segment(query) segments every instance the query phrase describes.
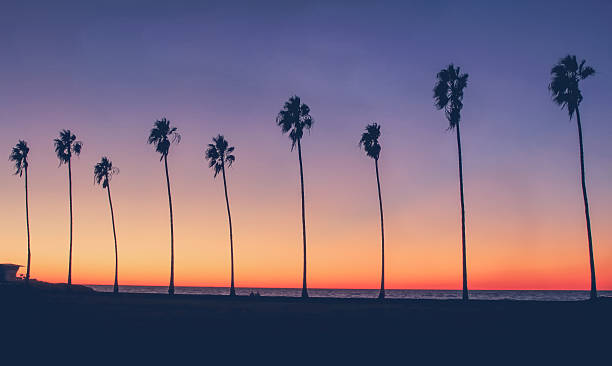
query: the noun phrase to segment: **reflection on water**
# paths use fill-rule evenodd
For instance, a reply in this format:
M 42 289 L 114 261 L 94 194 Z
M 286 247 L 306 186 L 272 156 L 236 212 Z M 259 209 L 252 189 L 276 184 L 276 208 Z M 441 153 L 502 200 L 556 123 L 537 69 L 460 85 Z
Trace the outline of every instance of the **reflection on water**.
M 470 292 L 470 298 L 478 300 L 516 300 L 567 301 L 585 300 L 589 298 L 589 291 L 525 290 L 475 290 Z M 405 299 L 461 299 L 461 290 L 385 290 L 386 298 Z M 380 290 L 374 289 L 363 290 L 355 289 L 309 289 L 309 296 L 314 297 L 357 298 L 376 298 Z M 237 295 L 247 295 L 257 292 L 262 296 L 276 296 L 299 297 L 302 289 L 260 288 L 236 288 Z M 176 294 L 213 295 L 225 295 L 229 294 L 229 288 L 217 287 L 176 287 Z M 120 291 L 128 293 L 152 293 L 167 294 L 167 286 L 120 286 Z M 100 285 L 86 285 L 97 291 L 106 292 L 112 292 L 114 286 Z M 599 291 L 600 296 L 612 297 L 612 291 Z

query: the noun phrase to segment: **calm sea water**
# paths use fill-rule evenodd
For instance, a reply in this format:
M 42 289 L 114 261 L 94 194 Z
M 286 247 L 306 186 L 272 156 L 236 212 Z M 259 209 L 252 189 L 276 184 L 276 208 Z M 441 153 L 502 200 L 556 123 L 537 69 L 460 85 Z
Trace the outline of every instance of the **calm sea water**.
M 470 299 L 491 300 L 528 300 L 551 301 L 568 301 L 585 300 L 589 298 L 589 291 L 553 290 L 475 290 L 470 292 Z M 400 299 L 461 299 L 461 291 L 457 290 L 386 290 L 386 297 Z M 309 296 L 314 297 L 355 298 L 376 298 L 379 290 L 364 289 L 309 289 Z M 262 296 L 277 296 L 298 297 L 302 294 L 300 289 L 264 288 L 236 288 L 236 294 L 246 296 L 253 292 L 258 292 Z M 176 294 L 215 295 L 225 295 L 229 294 L 229 288 L 217 287 L 175 287 Z M 120 291 L 128 293 L 146 293 L 167 294 L 167 286 L 120 286 Z M 86 285 L 97 291 L 104 292 L 112 292 L 114 286 L 102 285 Z M 612 291 L 598 291 L 599 296 L 612 297 Z

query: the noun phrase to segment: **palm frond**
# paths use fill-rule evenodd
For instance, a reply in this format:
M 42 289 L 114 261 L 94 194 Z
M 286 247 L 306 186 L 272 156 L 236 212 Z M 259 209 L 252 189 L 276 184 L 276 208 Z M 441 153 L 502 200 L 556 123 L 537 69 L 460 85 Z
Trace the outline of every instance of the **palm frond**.
M 9 160 L 15 163 L 15 175 L 22 176 L 23 171 L 27 168 L 29 164 L 28 160 L 29 148 L 26 141 L 20 139 L 17 144 L 13 147 L 9 156 Z
M 101 158 L 101 161 L 94 166 L 94 183 L 99 185 L 102 181 L 102 188 L 107 188 L 110 180 L 115 175 L 119 173 L 119 169 L 116 167 L 114 167 L 112 161 L 107 157 L 105 156 Z
M 75 155 L 79 156 L 82 150 L 83 143 L 80 141 L 75 141 L 72 147 L 72 151 Z
M 366 126 L 365 130 L 362 134 L 361 138 L 359 142 L 359 146 L 363 148 L 368 156 L 376 160 L 378 160 L 381 149 L 381 145 L 380 145 L 378 140 L 380 136 L 380 125 L 376 123 L 373 123 Z
M 576 110 L 580 104 L 583 98 L 579 85 L 580 81 L 594 74 L 595 70 L 591 67 L 586 65 L 586 60 L 582 60 L 579 64 L 575 55 L 567 55 L 558 61 L 551 69 L 551 81 L 548 87 L 552 95 L 553 101 L 563 109 L 567 108 L 570 119 L 572 118 Z
M 434 94 L 434 103 L 435 107 L 439 110 L 445 108 L 449 101 L 448 80 L 440 75 L 444 70 L 438 74 L 438 80 L 435 85 L 433 90 Z
M 308 105 L 301 103 L 301 99 L 297 96 L 290 97 L 288 101 L 284 103 L 283 109 L 279 113 L 276 120 L 278 126 L 280 127 L 283 134 L 288 133 L 292 143 L 292 150 L 300 139 L 303 137 L 304 129 L 309 130 L 312 128 L 314 121 L 310 115 L 310 109 Z
M 588 66 L 581 70 L 580 77 L 580 79 L 583 80 L 590 76 L 595 74 L 595 72 L 594 68 Z
M 69 162 L 71 158 L 73 153 L 78 156 L 81 152 L 83 143 L 80 141 L 76 141 L 76 137 L 70 130 L 64 129 L 60 131 L 58 138 L 54 139 L 54 143 L 55 151 L 61 165 Z
M 459 123 L 463 106 L 462 99 L 463 101 L 464 90 L 467 86 L 468 80 L 468 74 L 462 73 L 460 67 L 455 67 L 452 63 L 436 74 L 436 82 L 433 89 L 434 95 L 434 105 L 439 110 L 444 109 L 445 115 L 449 123 L 449 129 L 455 128 Z
M 205 159 L 208 160 L 208 164 L 210 168 L 214 168 L 214 177 L 216 177 L 223 169 L 226 163 L 229 168 L 235 160 L 235 156 L 232 154 L 235 148 L 228 143 L 224 136 L 220 134 L 213 138 L 213 143 L 209 144 L 208 145 L 205 151 Z
M 161 118 L 163 119 L 155 121 L 154 125 L 149 134 L 147 141 L 150 144 L 154 145 L 156 152 L 161 154 L 160 161 L 162 161 L 164 157 L 168 155 L 171 144 L 174 143 L 178 144 L 181 140 L 181 136 L 178 132 L 177 128 L 170 125 L 171 122 L 165 118 Z
M 233 155 L 227 155 L 225 160 L 226 160 L 227 164 L 228 162 L 228 167 L 233 165 L 231 164 L 233 164 L 235 160 L 235 156 Z

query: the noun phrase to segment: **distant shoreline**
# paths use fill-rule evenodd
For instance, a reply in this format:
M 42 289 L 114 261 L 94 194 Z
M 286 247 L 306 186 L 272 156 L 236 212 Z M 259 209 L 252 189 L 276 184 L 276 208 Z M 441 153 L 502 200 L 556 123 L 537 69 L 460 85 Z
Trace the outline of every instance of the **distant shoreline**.
M 482 291 L 574 291 L 578 292 L 580 291 L 589 292 L 589 289 L 481 289 L 475 288 L 469 290 L 470 292 L 475 291 L 477 292 Z M 433 288 L 429 289 L 425 288 L 388 288 L 384 291 L 461 291 L 461 289 L 443 288 Z M 308 290 L 344 290 L 367 291 L 376 291 L 378 294 L 379 288 L 343 288 L 309 287 Z M 298 287 L 264 287 L 236 286 L 236 289 L 264 289 L 287 290 L 302 290 Z M 203 288 L 226 289 L 230 288 L 227 286 L 203 286 L 199 285 L 195 286 L 179 285 L 175 285 L 175 288 Z M 167 285 L 146 285 L 120 284 L 120 287 L 156 287 L 167 288 Z M 91 287 L 112 287 L 112 284 L 95 284 L 83 283 L 77 285 Z M 603 289 L 597 291 L 608 292 L 612 292 L 612 290 Z
M 589 292 L 585 290 L 470 290 L 471 299 L 482 300 L 509 300 L 532 301 L 577 301 L 589 299 Z M 425 290 L 421 289 L 411 290 L 386 290 L 386 299 L 461 299 L 461 290 Z M 330 289 L 310 288 L 310 296 L 320 298 L 376 298 L 379 290 L 371 289 Z M 247 296 L 252 294 L 270 297 L 301 297 L 301 288 L 262 288 L 240 287 L 235 289 L 238 295 Z M 175 288 L 177 294 L 192 295 L 229 295 L 229 287 L 199 287 L 183 286 Z M 120 286 L 120 292 L 131 293 L 144 293 L 167 294 L 167 286 L 127 286 Z M 111 292 L 114 287 L 107 285 L 86 285 L 97 291 L 104 292 Z M 612 297 L 612 291 L 601 291 L 599 295 Z

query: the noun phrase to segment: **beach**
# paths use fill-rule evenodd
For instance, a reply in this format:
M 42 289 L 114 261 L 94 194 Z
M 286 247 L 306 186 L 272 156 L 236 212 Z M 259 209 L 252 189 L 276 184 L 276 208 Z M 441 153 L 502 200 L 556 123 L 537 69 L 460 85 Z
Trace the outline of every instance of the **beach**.
M 612 298 L 601 298 L 596 301 L 511 301 L 453 300 L 355 299 L 266 297 L 195 295 L 127 294 L 100 293 L 78 285 L 71 293 L 59 287 L 43 290 L 26 289 L 22 286 L 1 286 L 2 314 L 11 314 L 3 324 L 12 331 L 9 341 L 17 345 L 27 338 L 27 343 L 52 350 L 68 346 L 72 351 L 94 352 L 102 357 L 116 353 L 141 357 L 166 357 L 174 354 L 213 357 L 252 357 L 272 360 L 283 355 L 294 355 L 303 361 L 315 362 L 317 357 L 348 361 L 384 360 L 437 360 L 482 357 L 489 353 L 506 361 L 533 360 L 609 360 L 606 351 L 611 339 L 612 323 Z

